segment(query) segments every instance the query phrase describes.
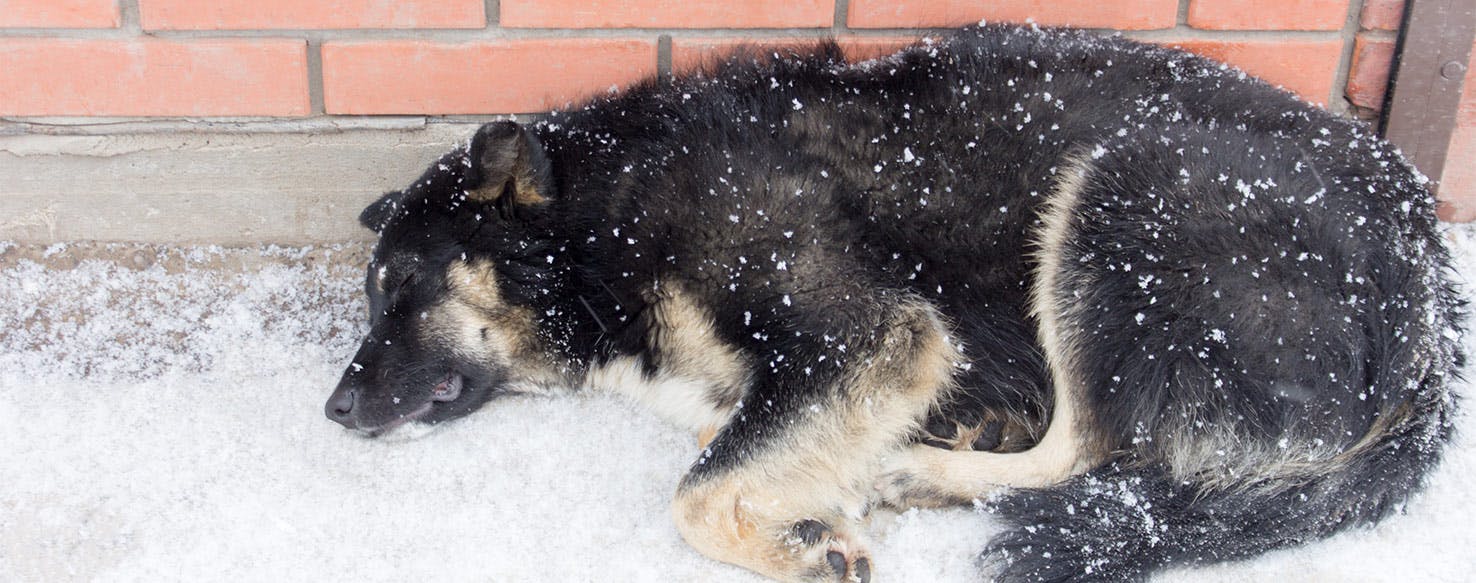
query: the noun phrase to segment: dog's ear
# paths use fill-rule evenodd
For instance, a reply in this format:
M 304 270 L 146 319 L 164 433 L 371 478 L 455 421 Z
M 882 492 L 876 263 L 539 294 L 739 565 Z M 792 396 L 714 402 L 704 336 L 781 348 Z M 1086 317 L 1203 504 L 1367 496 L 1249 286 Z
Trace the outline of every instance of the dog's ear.
M 527 130 L 519 123 L 511 121 L 499 121 L 482 126 L 472 140 L 468 151 L 473 167 L 474 179 L 469 181 L 468 197 L 474 200 L 497 203 L 499 207 L 512 207 L 546 202 L 550 195 L 551 169 L 541 144 L 533 133 Z
M 394 191 L 385 194 L 376 201 L 365 207 L 361 212 L 358 219 L 361 225 L 377 233 L 381 232 L 388 221 L 398 209 L 403 195 L 403 191 Z

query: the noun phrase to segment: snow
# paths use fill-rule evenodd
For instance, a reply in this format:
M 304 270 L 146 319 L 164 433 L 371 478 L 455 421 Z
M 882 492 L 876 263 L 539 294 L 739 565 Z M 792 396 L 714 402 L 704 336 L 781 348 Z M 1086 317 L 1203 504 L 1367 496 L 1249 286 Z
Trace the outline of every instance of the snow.
M 694 437 L 611 395 L 508 399 L 414 441 L 390 442 L 357 439 L 324 418 L 320 409 L 362 334 L 361 268 L 334 257 L 362 256 L 363 249 L 274 249 L 255 254 L 203 248 L 151 250 L 142 265 L 88 259 L 71 269 L 49 269 L 28 260 L 0 260 L 0 581 L 415 580 L 460 581 L 761 581 L 756 575 L 705 559 L 682 542 L 669 521 L 668 499 L 682 472 L 698 452 Z M 1476 572 L 1476 495 L 1476 442 L 1467 412 L 1446 461 L 1405 513 L 1378 526 L 1247 562 L 1167 573 L 1162 581 L 1459 581 Z M 878 516 L 870 529 L 879 581 L 977 581 L 973 558 L 996 527 L 987 514 L 963 509 Z M 1476 227 L 1450 230 L 1464 281 L 1476 274 Z

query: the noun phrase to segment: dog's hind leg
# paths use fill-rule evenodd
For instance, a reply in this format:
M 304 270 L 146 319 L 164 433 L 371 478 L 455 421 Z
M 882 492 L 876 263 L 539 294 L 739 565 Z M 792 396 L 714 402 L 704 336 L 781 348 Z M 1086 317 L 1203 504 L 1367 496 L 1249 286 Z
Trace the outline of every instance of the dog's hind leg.
M 1053 485 L 1094 466 L 1104 458 L 1089 432 L 1083 431 L 1081 402 L 1068 375 L 1057 369 L 1053 373 L 1055 403 L 1049 427 L 1039 442 L 1029 450 L 1017 453 L 1001 453 L 945 449 L 919 444 L 898 452 L 888 458 L 876 482 L 877 493 L 883 502 L 897 508 L 920 507 L 940 507 L 966 505 L 1002 487 L 1035 488 Z M 1047 362 L 1058 362 L 1064 357 L 1047 347 Z
M 846 321 L 851 326 L 784 334 L 788 337 L 774 349 L 774 360 L 759 370 L 753 387 L 730 422 L 722 428 L 680 485 L 673 507 L 675 521 L 685 540 L 707 555 L 784 581 L 869 581 L 873 567 L 859 529 L 869 498 L 869 488 L 880 459 L 907 439 L 950 383 L 957 357 L 944 327 L 930 306 L 909 299 L 887 304 L 870 303 L 875 313 L 859 313 L 855 302 L 841 314 L 815 314 L 815 321 Z
M 1089 159 L 1078 159 L 1065 164 L 1059 181 L 1043 213 L 1041 229 L 1037 232 L 1037 267 L 1030 307 L 1038 325 L 1037 333 L 1051 381 L 1053 406 L 1048 428 L 1034 448 L 1018 453 L 957 451 L 917 445 L 891 456 L 875 485 L 883 502 L 898 508 L 966 505 L 1002 487 L 1031 488 L 1050 486 L 1101 463 L 1107 454 L 1093 428 L 1077 370 L 1078 360 L 1070 319 L 1074 305 L 1067 267 L 1062 265 L 1062 249 L 1071 235 L 1069 212 L 1076 205 L 1091 165 Z
M 1050 428 L 1035 447 L 1020 453 L 1001 453 L 943 449 L 926 445 L 914 445 L 887 458 L 876 484 L 877 493 L 882 501 L 895 508 L 959 506 L 983 498 L 999 488 L 1035 488 L 1053 485 L 1095 465 L 1102 458 L 1087 454 L 1086 440 L 1077 427 L 1075 403 L 1066 402 L 1056 407 Z

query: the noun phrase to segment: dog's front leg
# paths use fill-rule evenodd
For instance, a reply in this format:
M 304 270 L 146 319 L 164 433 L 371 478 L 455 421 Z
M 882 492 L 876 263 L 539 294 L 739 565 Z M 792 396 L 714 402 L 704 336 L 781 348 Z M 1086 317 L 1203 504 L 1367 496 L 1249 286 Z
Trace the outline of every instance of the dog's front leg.
M 774 351 L 731 421 L 718 432 L 679 487 L 673 507 L 675 521 L 685 540 L 710 557 L 746 567 L 782 581 L 870 581 L 872 566 L 861 530 L 871 484 L 881 458 L 897 448 L 949 384 L 956 356 L 943 327 L 930 306 L 914 303 L 894 305 L 872 317 L 848 319 L 858 324 L 852 329 L 799 334 Z

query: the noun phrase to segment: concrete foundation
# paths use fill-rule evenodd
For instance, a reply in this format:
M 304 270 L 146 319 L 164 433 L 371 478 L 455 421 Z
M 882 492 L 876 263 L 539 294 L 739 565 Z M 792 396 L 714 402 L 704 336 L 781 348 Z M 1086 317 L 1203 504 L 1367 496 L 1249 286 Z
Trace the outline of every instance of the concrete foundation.
M 299 244 L 369 240 L 371 235 L 355 222 L 360 209 L 383 192 L 408 185 L 437 157 L 470 137 L 478 121 L 428 121 L 424 118 L 366 118 L 299 121 L 181 122 L 108 122 L 0 124 L 0 240 L 37 244 L 65 241 L 87 241 L 218 244 L 222 245 Z

